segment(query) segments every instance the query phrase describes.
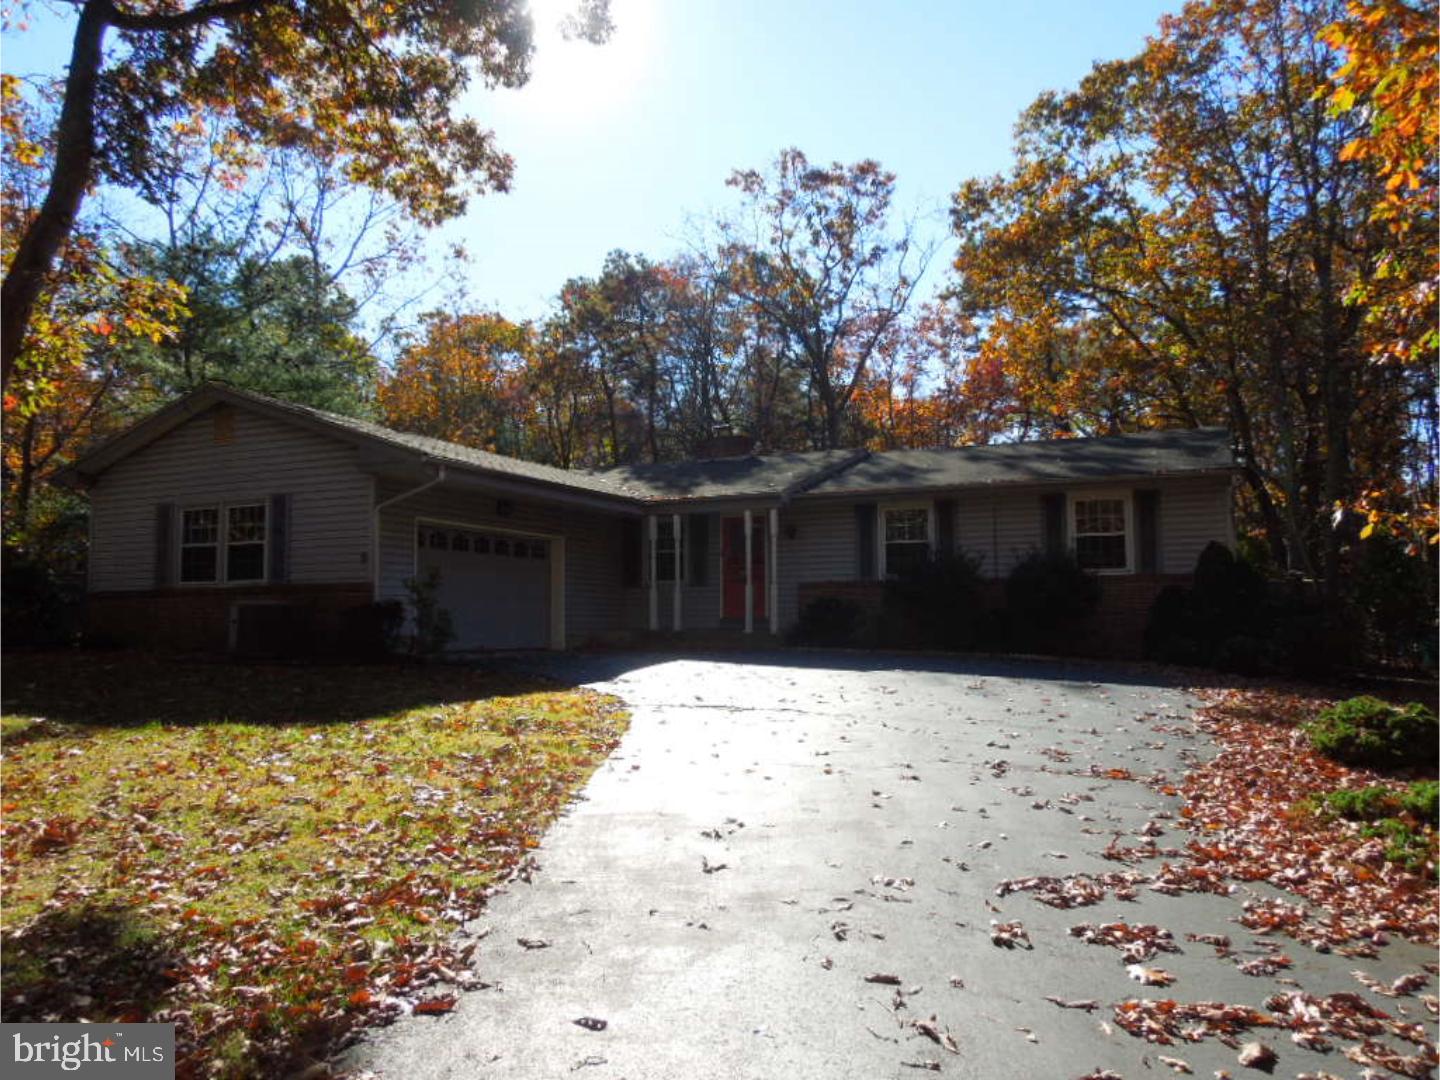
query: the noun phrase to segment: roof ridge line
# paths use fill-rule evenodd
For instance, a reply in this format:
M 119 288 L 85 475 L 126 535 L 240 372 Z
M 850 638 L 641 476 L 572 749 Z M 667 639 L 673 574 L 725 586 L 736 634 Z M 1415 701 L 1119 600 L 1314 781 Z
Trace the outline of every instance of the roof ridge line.
M 839 461 L 823 466 L 810 475 L 799 478 L 780 492 L 780 500 L 783 505 L 793 497 L 800 494 L 843 473 L 871 456 L 871 451 L 867 448 L 862 447 L 853 451 Z

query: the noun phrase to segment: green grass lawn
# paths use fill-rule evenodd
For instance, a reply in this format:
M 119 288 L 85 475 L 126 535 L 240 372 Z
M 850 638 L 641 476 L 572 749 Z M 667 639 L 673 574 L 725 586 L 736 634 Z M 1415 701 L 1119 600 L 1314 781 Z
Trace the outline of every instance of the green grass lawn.
M 587 691 L 446 667 L 290 667 L 179 662 L 126 653 L 7 656 L 3 671 L 0 962 L 5 1020 L 175 1020 L 182 1075 L 268 1075 L 294 1066 L 358 1025 L 411 1009 L 444 1011 L 455 989 L 483 977 L 483 958 L 463 951 L 453 931 L 480 910 L 491 888 L 521 867 L 528 851 L 619 739 L 628 720 L 616 701 Z

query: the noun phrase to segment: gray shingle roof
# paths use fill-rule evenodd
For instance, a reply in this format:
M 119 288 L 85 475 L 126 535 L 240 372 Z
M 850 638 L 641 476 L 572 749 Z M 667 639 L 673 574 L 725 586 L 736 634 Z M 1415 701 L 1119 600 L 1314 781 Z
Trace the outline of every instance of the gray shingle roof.
M 1199 428 L 1080 439 L 1060 439 L 948 449 L 887 451 L 875 453 L 856 465 L 809 489 L 809 495 L 866 494 L 958 487 L 1055 481 L 1087 481 L 1225 471 L 1234 467 L 1228 431 L 1223 428 Z
M 516 459 L 217 384 L 208 384 L 118 436 L 94 448 L 63 470 L 62 481 L 96 474 L 202 409 L 222 401 L 247 402 L 274 414 L 289 415 L 303 423 L 442 462 L 499 476 L 614 499 L 630 508 L 644 503 L 751 497 L 863 495 L 1009 483 L 1114 479 L 1228 470 L 1234 467 L 1227 432 L 1221 428 L 1191 429 L 1100 438 L 1004 444 L 979 447 L 870 453 L 852 450 L 816 451 L 619 467 L 592 471 L 570 470 Z
M 225 386 L 224 393 L 252 401 L 273 410 L 291 413 L 402 449 L 415 451 L 437 461 L 478 469 L 516 479 L 528 480 L 600 494 L 634 499 L 642 496 L 640 492 L 626 488 L 622 482 L 604 478 L 602 474 L 571 470 L 518 459 L 427 436 L 398 431 L 372 422 Z
M 864 456 L 862 452 L 851 450 L 799 452 L 657 464 L 640 464 L 614 467 L 590 474 L 616 484 L 648 500 L 665 501 L 750 496 L 777 497 L 814 482 Z

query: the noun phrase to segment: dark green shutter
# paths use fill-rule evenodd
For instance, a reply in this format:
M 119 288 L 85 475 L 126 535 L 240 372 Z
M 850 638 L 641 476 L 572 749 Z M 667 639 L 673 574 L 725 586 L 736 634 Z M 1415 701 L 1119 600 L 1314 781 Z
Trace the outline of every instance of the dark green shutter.
M 173 549 L 175 510 L 174 504 L 162 503 L 155 506 L 155 543 L 154 582 L 155 588 L 163 588 L 174 584 L 175 563 Z
M 872 503 L 861 503 L 854 506 L 857 536 L 857 553 L 858 579 L 862 581 L 873 580 L 876 576 L 876 505 Z
M 1042 501 L 1044 550 L 1047 555 L 1054 556 L 1064 554 L 1066 550 L 1066 536 L 1065 521 L 1066 499 L 1064 493 L 1053 493 L 1042 496 Z
M 628 518 L 621 521 L 621 573 L 623 587 L 639 587 L 642 583 L 642 520 L 634 518 Z
M 954 554 L 955 544 L 955 499 L 939 499 L 934 502 L 934 512 L 936 516 L 936 528 L 937 556 L 948 557 Z
M 269 557 L 269 582 L 273 584 L 286 583 L 289 579 L 290 495 L 277 494 L 270 497 L 267 522 Z
M 688 547 L 690 559 L 689 585 L 702 586 L 707 583 L 709 564 L 709 532 L 711 515 L 698 513 L 688 515 Z
M 1160 492 L 1156 490 L 1136 490 L 1134 494 L 1136 529 L 1136 568 L 1139 573 L 1153 574 L 1158 572 L 1158 517 Z

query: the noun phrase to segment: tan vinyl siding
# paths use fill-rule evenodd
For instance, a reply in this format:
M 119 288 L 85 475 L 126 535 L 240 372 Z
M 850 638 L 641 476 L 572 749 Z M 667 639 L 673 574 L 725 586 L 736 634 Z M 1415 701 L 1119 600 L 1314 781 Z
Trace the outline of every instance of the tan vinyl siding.
M 476 489 L 462 490 L 442 484 L 383 509 L 380 538 L 380 598 L 406 600 L 405 581 L 415 574 L 415 535 L 417 519 L 438 520 L 493 530 L 565 538 L 565 619 L 567 643 L 575 646 L 611 633 L 622 625 L 620 536 L 621 518 L 532 500 L 492 495 Z M 378 500 L 382 502 L 414 486 L 388 483 L 378 485 Z M 499 497 L 511 502 L 511 512 L 503 517 L 496 512 Z
M 956 499 L 955 537 L 957 549 L 979 558 L 981 574 L 988 577 L 1005 577 L 1017 563 L 1043 545 L 1041 497 L 1037 491 L 1026 492 L 960 493 Z
M 1229 478 L 1207 479 L 1158 485 L 1160 492 L 1158 522 L 1159 550 L 1159 572 L 1169 574 L 1186 574 L 1192 572 L 1203 548 L 1212 541 L 1233 547 L 1232 490 Z
M 858 545 L 854 504 L 846 502 L 809 504 L 793 504 L 780 510 L 779 562 L 780 566 L 780 624 L 783 630 L 798 619 L 798 585 L 803 582 L 828 581 L 854 581 L 858 572 Z M 795 534 L 792 540 L 788 535 L 792 528 Z
M 1189 573 L 1203 547 L 1213 540 L 1233 546 L 1230 479 L 1212 478 L 1185 480 L 1158 480 L 1146 483 L 1098 484 L 1066 488 L 1067 509 L 1074 499 L 1093 493 L 1122 493 L 1133 498 L 1133 491 L 1146 488 L 1160 491 L 1158 530 L 1159 546 L 1157 572 L 1167 574 Z M 957 548 L 979 557 L 984 576 L 1004 578 L 1025 555 L 1044 547 L 1041 499 L 1048 489 L 1029 489 L 1011 492 L 957 493 L 954 528 Z
M 259 501 L 273 494 L 290 495 L 289 581 L 297 585 L 370 581 L 368 507 L 370 480 L 355 467 L 353 450 L 343 442 L 313 434 L 244 409 L 235 409 L 220 427 L 211 412 L 196 417 L 108 469 L 90 491 L 91 521 L 90 590 L 100 592 L 146 590 L 154 587 L 156 504 L 173 503 L 178 507 L 215 502 Z

